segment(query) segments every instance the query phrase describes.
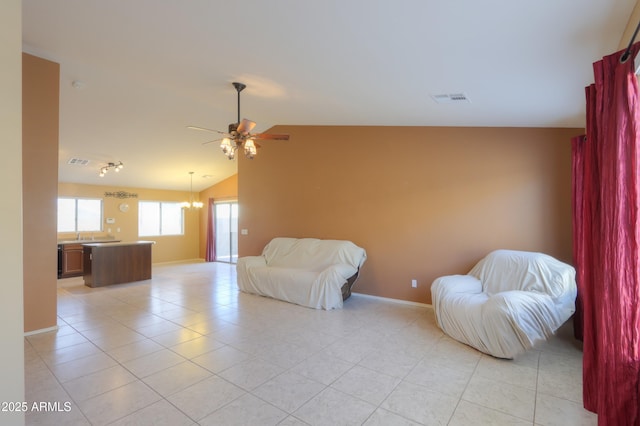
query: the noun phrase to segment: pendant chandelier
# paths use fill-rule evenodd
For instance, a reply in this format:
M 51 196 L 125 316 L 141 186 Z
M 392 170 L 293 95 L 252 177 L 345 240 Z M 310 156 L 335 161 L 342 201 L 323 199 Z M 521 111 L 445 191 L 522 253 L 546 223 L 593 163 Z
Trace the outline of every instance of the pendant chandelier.
M 193 208 L 198 209 L 203 207 L 203 203 L 199 201 L 194 201 L 193 194 L 193 176 L 194 172 L 192 170 L 190 173 L 189 171 L 190 177 L 190 198 L 188 202 L 185 202 L 181 203 L 181 207 L 185 209 L 189 209 Z

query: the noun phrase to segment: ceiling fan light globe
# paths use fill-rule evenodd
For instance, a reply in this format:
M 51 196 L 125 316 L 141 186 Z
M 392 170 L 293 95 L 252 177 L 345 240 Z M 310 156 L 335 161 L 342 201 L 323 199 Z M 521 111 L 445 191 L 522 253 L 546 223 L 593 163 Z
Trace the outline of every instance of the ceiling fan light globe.
M 225 155 L 229 155 L 227 154 L 234 149 L 232 149 L 231 140 L 228 138 L 223 138 L 220 146 L 222 150 Z
M 252 160 L 257 153 L 257 150 L 253 140 L 248 138 L 244 145 L 244 152 L 246 157 Z

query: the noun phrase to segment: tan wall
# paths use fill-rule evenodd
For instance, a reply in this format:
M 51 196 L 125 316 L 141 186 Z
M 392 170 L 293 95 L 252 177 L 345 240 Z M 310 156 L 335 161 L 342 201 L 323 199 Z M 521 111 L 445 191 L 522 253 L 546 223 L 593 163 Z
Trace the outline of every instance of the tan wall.
M 208 202 L 211 197 L 216 201 L 229 200 L 237 200 L 238 188 L 238 176 L 236 174 L 204 190 L 199 193 L 199 200 L 204 203 L 204 207 L 200 213 L 200 233 L 199 256 L 200 258 L 204 259 L 206 255 L 206 246 L 207 224 L 209 216 Z
M 95 237 L 107 236 L 109 227 L 114 237 L 123 241 L 150 240 L 157 242 L 152 249 L 152 263 L 158 263 L 197 259 L 198 255 L 199 229 L 199 213 L 194 210 L 185 210 L 185 234 L 180 236 L 166 236 L 138 237 L 138 201 L 189 201 L 189 191 L 179 191 L 116 187 L 108 186 L 67 183 L 58 183 L 58 190 L 59 196 L 102 198 L 104 202 L 103 206 L 104 218 L 115 218 L 115 224 L 103 224 L 104 233 L 95 233 Z M 137 198 L 122 199 L 104 196 L 105 192 L 116 192 L 123 191 L 138 194 Z M 62 239 L 75 238 L 76 234 L 60 233 L 57 238 Z M 130 206 L 128 212 L 121 212 L 118 206 L 122 203 L 126 203 Z
M 292 134 L 289 142 L 264 142 L 255 160 L 239 159 L 238 187 L 241 229 L 248 229 L 248 235 L 239 237 L 239 256 L 259 254 L 266 243 L 275 236 L 309 237 L 351 240 L 367 250 L 368 258 L 354 291 L 380 296 L 430 304 L 430 284 L 440 275 L 466 273 L 470 267 L 490 250 L 501 248 L 542 251 L 566 261 L 571 261 L 570 166 L 570 137 L 584 132 L 579 129 L 392 127 L 345 127 L 277 126 L 269 131 Z M 418 289 L 411 288 L 411 279 L 418 279 Z
M 0 155 L 0 181 L 2 185 L 3 207 L 0 211 L 0 231 L 3 243 L 0 247 L 0 265 L 2 271 L 0 306 L 0 338 L 2 342 L 0 353 L 0 401 L 25 401 L 24 370 L 24 348 L 23 285 L 22 184 L 22 72 L 21 0 L 3 0 L 0 4 L 0 72 L 0 139 L 2 146 L 2 155 Z M 4 426 L 24 425 L 24 412 L 13 411 L 0 414 Z
M 618 47 L 619 50 L 624 49 L 627 47 L 640 20 L 640 2 L 637 1 L 635 5 L 626 27 L 621 37 Z M 635 41 L 636 42 L 640 41 L 640 38 L 637 37 Z M 600 58 L 594 58 L 594 61 L 598 60 Z
M 23 169 L 23 177 L 24 265 L 24 299 L 25 331 L 33 331 L 54 327 L 57 323 L 57 293 L 56 206 L 58 171 L 59 92 L 60 64 L 23 53 L 23 145 L 22 149 Z

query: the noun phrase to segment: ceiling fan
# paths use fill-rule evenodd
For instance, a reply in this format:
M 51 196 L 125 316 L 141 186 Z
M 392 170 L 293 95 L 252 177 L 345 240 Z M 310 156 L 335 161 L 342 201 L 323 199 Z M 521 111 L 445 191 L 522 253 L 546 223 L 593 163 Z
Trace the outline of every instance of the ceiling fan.
M 186 126 L 190 129 L 204 131 L 223 135 L 223 138 L 209 141 L 202 144 L 207 144 L 221 140 L 221 148 L 224 154 L 232 161 L 235 157 L 236 151 L 242 147 L 247 158 L 252 159 L 257 154 L 257 150 L 260 146 L 254 140 L 289 140 L 289 135 L 284 134 L 250 133 L 257 124 L 249 119 L 240 119 L 240 92 L 246 88 L 245 84 L 237 82 L 232 82 L 237 92 L 237 99 L 238 121 L 228 125 L 228 132 L 221 131 L 195 126 Z

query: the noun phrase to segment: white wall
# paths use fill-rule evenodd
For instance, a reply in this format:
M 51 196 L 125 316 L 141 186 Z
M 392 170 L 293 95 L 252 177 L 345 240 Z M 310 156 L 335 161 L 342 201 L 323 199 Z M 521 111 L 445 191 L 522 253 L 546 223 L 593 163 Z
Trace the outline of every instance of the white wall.
M 2 275 L 0 282 L 0 340 L 2 347 L 0 351 L 0 402 L 23 401 L 25 397 L 24 378 L 23 314 L 22 233 L 22 156 L 21 152 L 22 140 L 22 53 L 21 0 L 1 0 L 0 5 L 0 73 L 0 142 L 2 148 L 0 159 L 0 180 L 2 187 L 3 204 L 0 213 L 0 268 Z M 0 411 L 0 425 L 24 425 L 24 413 L 9 413 Z

